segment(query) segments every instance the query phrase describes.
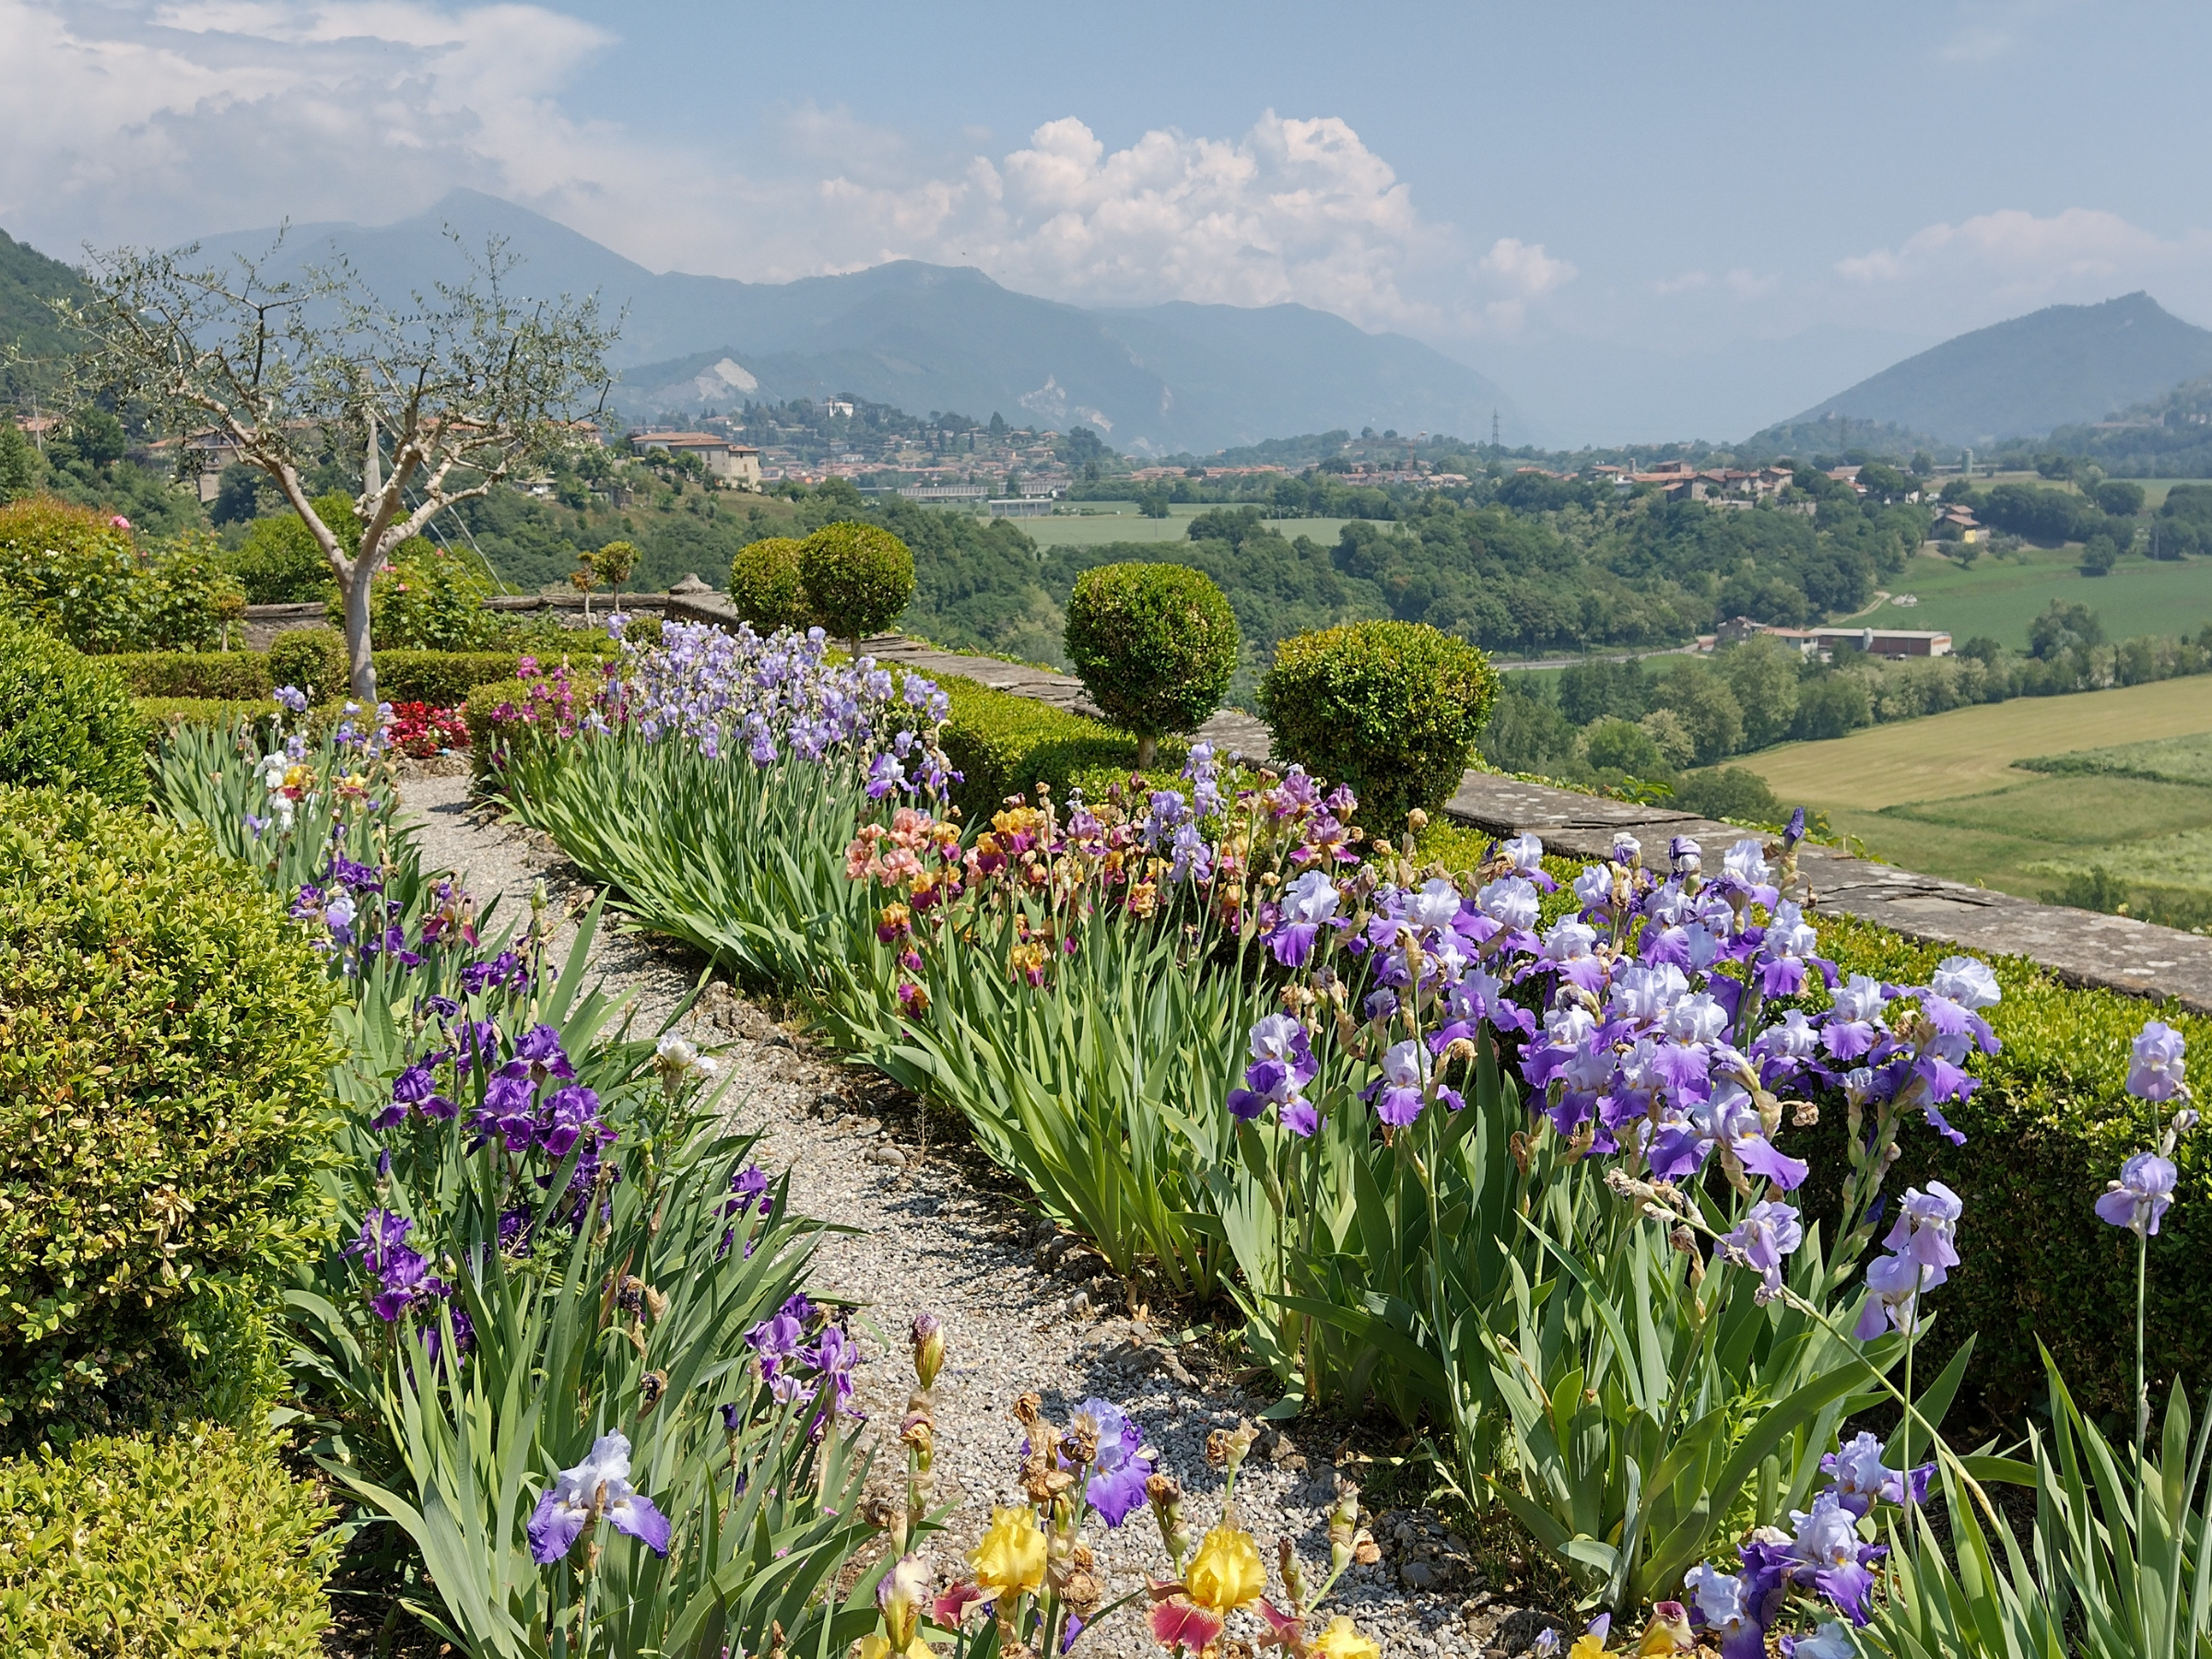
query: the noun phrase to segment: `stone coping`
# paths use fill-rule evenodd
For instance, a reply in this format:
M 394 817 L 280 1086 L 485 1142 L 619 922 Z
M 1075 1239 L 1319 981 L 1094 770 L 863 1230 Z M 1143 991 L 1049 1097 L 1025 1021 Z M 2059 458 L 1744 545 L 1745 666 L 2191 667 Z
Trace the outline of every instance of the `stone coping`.
M 1800 849 L 1799 866 L 1811 908 L 1860 917 L 1915 940 L 2031 959 L 2067 983 L 2173 1000 L 2193 1012 L 2212 1013 L 2212 938 L 2119 916 L 2044 904 L 1969 884 L 1920 875 L 1825 846 L 1807 844 Z M 1710 864 L 1732 842 L 1759 832 L 1666 807 L 1623 802 L 1470 769 L 1443 810 L 1454 821 L 1499 836 L 1536 833 L 1549 851 L 1595 861 L 1609 855 L 1617 832 L 1633 833 L 1644 845 L 1646 859 L 1664 860 L 1667 840 L 1684 834 L 1698 840 Z M 928 674 L 964 676 L 992 688 L 1095 717 L 1099 714 L 1071 675 L 940 650 L 894 634 L 864 641 L 867 653 Z M 1225 755 L 1262 763 L 1269 758 L 1268 731 L 1261 722 L 1238 711 L 1222 711 L 1199 729 Z M 728 624 L 737 618 L 718 596 L 694 595 L 668 601 L 667 614 Z

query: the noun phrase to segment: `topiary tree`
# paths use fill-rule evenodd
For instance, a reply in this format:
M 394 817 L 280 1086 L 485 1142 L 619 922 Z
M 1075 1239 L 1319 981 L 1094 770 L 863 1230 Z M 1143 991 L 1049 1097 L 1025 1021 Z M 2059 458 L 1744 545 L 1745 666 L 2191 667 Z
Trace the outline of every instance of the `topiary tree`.
M 0 783 L 80 789 L 118 806 L 143 801 L 147 784 L 146 749 L 148 734 L 121 672 L 37 629 L 0 618 Z
M 305 694 L 312 705 L 336 696 L 347 684 L 348 662 L 345 640 L 333 627 L 316 627 L 284 630 L 276 635 L 267 653 L 269 677 L 274 687 L 294 687 Z
M 912 553 L 902 540 L 880 527 L 852 521 L 828 524 L 805 539 L 796 554 L 804 603 L 827 632 L 847 641 L 856 656 L 860 639 L 885 630 L 899 618 L 912 599 L 916 586 Z
M 1070 599 L 1064 638 L 1068 655 L 1090 696 L 1109 720 L 1137 735 L 1139 769 L 1152 765 L 1159 736 L 1194 730 L 1218 708 L 1236 670 L 1240 638 L 1233 612 L 1221 590 L 1204 573 L 1183 565 L 1129 562 L 1097 567 L 1078 578 Z
M 146 1417 L 230 1388 L 270 1339 L 265 1326 L 323 1218 L 315 1171 L 328 1153 L 331 982 L 308 941 L 245 865 L 222 858 L 210 839 L 135 809 L 112 809 L 82 794 L 0 788 L 0 1005 L 10 1011 L 0 1051 L 0 1438 L 35 1441 L 45 1427 Z
M 1388 620 L 1348 624 L 1285 640 L 1259 688 L 1259 704 L 1273 735 L 1275 758 L 1351 786 L 1360 799 L 1360 816 L 1370 826 L 1394 829 L 1412 809 L 1434 810 L 1449 798 L 1467 766 L 1499 688 L 1499 677 L 1481 650 L 1425 625 Z
M 807 605 L 800 575 L 799 552 L 804 543 L 794 537 L 770 537 L 751 543 L 739 550 L 733 561 L 729 578 L 729 600 L 738 615 L 764 634 L 783 628 L 805 629 L 816 621 Z
M 618 606 L 622 587 L 633 572 L 641 554 L 636 544 L 618 538 L 582 554 L 598 582 L 613 590 Z

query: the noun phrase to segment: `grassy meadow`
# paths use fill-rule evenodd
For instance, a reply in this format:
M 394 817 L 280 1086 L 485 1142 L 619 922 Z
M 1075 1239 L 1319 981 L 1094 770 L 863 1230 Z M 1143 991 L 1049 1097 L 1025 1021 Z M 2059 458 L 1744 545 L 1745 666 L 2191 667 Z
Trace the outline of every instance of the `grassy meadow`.
M 1782 746 L 1732 761 L 1762 775 L 1786 805 L 1803 804 L 1826 813 L 1834 831 L 1857 839 L 1870 853 L 1900 866 L 2039 898 L 2070 872 L 2099 868 L 2142 885 L 2212 893 L 2212 676 L 2063 697 L 2021 699 L 1862 730 L 1841 739 Z M 2061 770 L 2028 770 L 2016 763 L 2034 759 L 2048 769 L 2059 756 Z
M 1977 635 L 1993 636 L 2013 650 L 2026 649 L 2030 623 L 2053 598 L 2085 603 L 2100 617 L 2109 640 L 2147 634 L 2193 634 L 2212 620 L 2212 558 L 2159 562 L 2132 556 L 2102 578 L 2081 574 L 2078 548 L 2046 549 L 2029 547 L 2003 555 L 1984 554 L 1965 568 L 1947 557 L 1924 551 L 1888 583 L 1892 598 L 1853 619 L 1891 628 L 1948 630 L 1957 642 Z M 1895 603 L 1899 595 L 1912 595 L 1918 603 L 1905 607 Z

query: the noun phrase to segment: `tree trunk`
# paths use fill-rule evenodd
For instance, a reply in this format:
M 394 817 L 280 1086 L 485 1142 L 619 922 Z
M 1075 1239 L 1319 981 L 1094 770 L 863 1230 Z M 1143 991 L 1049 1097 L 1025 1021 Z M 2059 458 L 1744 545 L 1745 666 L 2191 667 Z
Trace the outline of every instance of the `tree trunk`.
M 1136 770 L 1147 772 L 1154 764 L 1157 754 L 1157 737 L 1149 735 L 1139 735 L 1137 742 Z
M 371 593 L 373 565 L 357 556 L 350 575 L 341 579 L 345 607 L 345 633 L 349 663 L 349 682 L 353 700 L 373 710 L 378 702 L 371 631 Z

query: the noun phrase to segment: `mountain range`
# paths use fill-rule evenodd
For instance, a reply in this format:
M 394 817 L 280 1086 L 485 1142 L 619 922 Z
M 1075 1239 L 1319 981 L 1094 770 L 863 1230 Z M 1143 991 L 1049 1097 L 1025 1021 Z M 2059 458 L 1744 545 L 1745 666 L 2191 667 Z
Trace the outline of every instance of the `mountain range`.
M 2059 427 L 2090 423 L 2162 394 L 2179 382 L 2212 373 L 2212 332 L 2172 316 L 2143 291 L 2088 305 L 2057 305 L 1959 335 L 1908 358 L 1769 430 L 1844 420 L 1888 424 L 1959 445 L 1987 444 L 2007 438 L 2041 436 Z
M 1058 428 L 1087 422 L 1116 448 L 1131 453 L 1205 453 L 1290 431 L 1347 427 L 1488 434 L 1495 413 L 1509 442 L 1523 439 L 1520 418 L 1501 390 L 1479 372 L 1404 335 L 1370 334 L 1332 314 L 1292 304 L 1253 308 L 1172 303 L 1135 309 L 1089 310 L 1012 292 L 977 270 L 900 260 L 854 273 L 770 284 L 648 270 L 548 218 L 494 197 L 461 189 L 418 216 L 379 228 L 330 223 L 291 227 L 270 268 L 293 273 L 341 252 L 371 290 L 396 297 L 459 273 L 459 247 L 479 251 L 496 234 L 522 262 L 513 280 L 531 296 L 594 293 L 624 321 L 612 362 L 622 373 L 609 401 L 632 418 L 730 408 L 746 401 L 852 394 L 918 413 L 934 409 Z M 259 255 L 276 241 L 274 229 L 205 238 L 204 253 Z

